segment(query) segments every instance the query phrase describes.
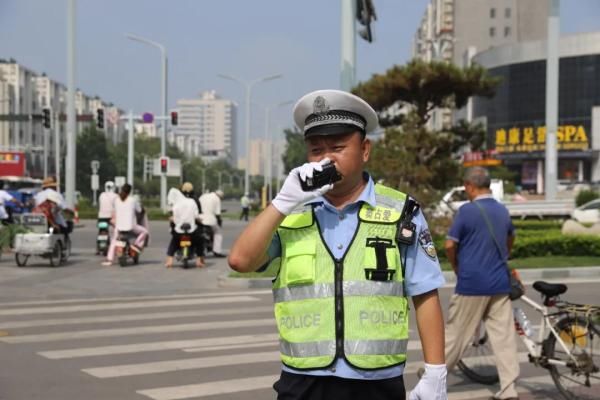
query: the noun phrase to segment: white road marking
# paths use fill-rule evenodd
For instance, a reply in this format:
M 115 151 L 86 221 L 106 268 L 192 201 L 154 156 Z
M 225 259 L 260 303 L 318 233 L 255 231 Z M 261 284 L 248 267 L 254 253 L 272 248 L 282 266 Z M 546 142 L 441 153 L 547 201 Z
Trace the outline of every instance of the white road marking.
M 120 328 L 99 330 L 77 331 L 72 331 L 43 334 L 36 334 L 17 336 L 8 336 L 0 337 L 0 342 L 11 343 L 31 343 L 93 338 L 150 334 L 163 333 L 169 332 L 200 331 L 261 326 L 270 326 L 274 328 L 274 322 L 272 318 L 267 319 L 263 319 L 232 321 L 217 321 L 188 324 L 134 327 L 128 328 Z
M 82 371 L 98 378 L 110 378 L 139 375 L 162 373 L 176 371 L 207 368 L 236 365 L 251 364 L 259 362 L 273 362 L 280 361 L 280 356 L 278 352 L 269 351 L 271 352 L 251 353 L 245 353 L 234 355 L 195 358 L 133 364 L 108 366 L 104 367 L 83 369 Z
M 0 315 L 17 315 L 40 314 L 62 313 L 91 311 L 112 310 L 139 309 L 144 308 L 177 306 L 215 304 L 242 302 L 259 301 L 259 298 L 248 296 L 234 296 L 230 297 L 219 297 L 192 299 L 166 300 L 162 300 L 143 302 L 84 305 L 45 307 L 36 307 L 26 308 L 6 309 L 0 310 Z
M 0 330 L 5 330 L 9 329 L 59 325 L 69 325 L 95 323 L 108 323 L 128 321 L 135 321 L 165 319 L 187 317 L 199 317 L 225 315 L 248 314 L 252 313 L 273 312 L 273 306 L 260 306 L 260 307 L 213 309 L 198 309 L 191 311 L 173 311 L 157 313 L 152 313 L 125 315 L 116 315 L 96 317 L 67 318 L 18 321 L 10 321 L 0 322 Z
M 63 350 L 43 351 L 37 354 L 50 359 L 63 359 L 123 354 L 127 354 L 189 348 L 209 348 L 213 346 L 221 346 L 272 341 L 278 339 L 278 334 L 261 334 L 197 339 L 191 340 L 165 341 L 141 343 L 121 345 L 68 349 Z

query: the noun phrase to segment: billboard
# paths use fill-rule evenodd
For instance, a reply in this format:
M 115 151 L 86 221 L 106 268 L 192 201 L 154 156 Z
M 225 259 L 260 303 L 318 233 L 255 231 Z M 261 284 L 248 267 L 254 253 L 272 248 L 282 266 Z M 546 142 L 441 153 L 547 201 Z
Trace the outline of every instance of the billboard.
M 24 152 L 20 152 L 0 151 L 0 176 L 25 176 L 26 168 L 26 161 Z

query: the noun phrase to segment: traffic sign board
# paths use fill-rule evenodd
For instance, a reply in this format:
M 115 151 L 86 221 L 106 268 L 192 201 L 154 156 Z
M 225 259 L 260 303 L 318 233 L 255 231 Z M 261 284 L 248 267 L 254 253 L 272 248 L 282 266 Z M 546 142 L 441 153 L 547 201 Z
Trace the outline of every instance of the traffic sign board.
M 144 123 L 151 123 L 154 121 L 154 117 L 152 113 L 149 113 L 147 112 L 143 114 L 142 119 Z

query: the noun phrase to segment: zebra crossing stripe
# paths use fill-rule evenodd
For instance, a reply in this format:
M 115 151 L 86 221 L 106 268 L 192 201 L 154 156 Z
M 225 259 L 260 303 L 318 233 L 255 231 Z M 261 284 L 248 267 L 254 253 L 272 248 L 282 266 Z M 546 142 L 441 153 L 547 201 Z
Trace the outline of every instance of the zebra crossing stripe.
M 274 321 L 271 317 L 267 319 L 244 320 L 234 321 L 218 321 L 187 324 L 152 326 L 145 326 L 126 328 L 119 328 L 98 330 L 78 331 L 71 331 L 55 333 L 0 337 L 0 342 L 11 343 L 26 343 L 45 342 L 105 337 L 137 335 L 193 331 L 201 331 L 248 327 L 265 326 L 274 327 Z
M 275 333 L 269 334 L 243 335 L 239 336 L 207 338 L 191 340 L 167 341 L 152 342 L 122 345 L 68 349 L 63 350 L 43 351 L 37 354 L 49 359 L 63 359 L 87 357 L 137 353 L 192 348 L 209 348 L 212 346 L 223 346 L 247 343 L 253 343 L 273 341 L 278 339 L 278 334 Z
M 267 341 L 263 342 L 253 343 L 248 343 L 233 345 L 228 345 L 208 347 L 199 347 L 187 348 L 181 349 L 185 352 L 191 353 L 206 352 L 222 350 L 241 349 L 253 348 L 266 347 L 278 347 L 280 341 Z
M 242 302 L 259 301 L 259 298 L 248 296 L 234 296 L 230 297 L 217 297 L 193 299 L 162 300 L 142 302 L 101 304 L 47 307 L 39 307 L 8 309 L 0 310 L 0 315 L 17 315 L 40 314 L 62 313 L 75 312 L 82 312 L 106 310 L 113 310 L 136 309 L 158 307 L 213 304 Z
M 53 300 L 39 300 L 12 302 L 0 302 L 0 307 L 7 307 L 31 305 L 39 305 L 41 306 L 53 304 L 68 304 L 79 303 L 83 304 L 90 303 L 98 303 L 120 301 L 137 301 L 160 300 L 192 298 L 218 297 L 229 296 L 257 295 L 271 294 L 273 293 L 269 288 L 264 290 L 257 290 L 235 291 L 223 292 L 219 291 L 206 293 L 194 294 L 169 295 L 157 296 L 138 296 L 116 297 L 88 298 Z
M 247 353 L 232 355 L 184 359 L 143 363 L 84 369 L 81 371 L 98 378 L 111 378 L 140 375 L 161 373 L 185 370 L 208 368 L 236 365 L 251 364 L 261 362 L 275 362 L 280 361 L 280 356 L 278 352 L 269 351 L 271 352 Z
M 137 393 L 155 400 L 177 400 L 193 398 L 198 398 L 233 393 L 271 388 L 273 383 L 278 380 L 279 375 L 270 375 L 268 376 L 262 376 L 239 379 L 217 381 L 199 384 L 195 384 L 180 386 L 167 387 L 137 391 Z
M 94 323 L 108 323 L 128 321 L 136 321 L 190 317 L 200 317 L 220 315 L 228 315 L 273 312 L 273 306 L 262 306 L 258 307 L 246 308 L 207 309 L 196 309 L 192 311 L 188 311 L 153 313 L 92 317 L 70 318 L 17 321 L 10 321 L 0 322 L 0 329 L 12 329 L 59 325 L 70 325 Z

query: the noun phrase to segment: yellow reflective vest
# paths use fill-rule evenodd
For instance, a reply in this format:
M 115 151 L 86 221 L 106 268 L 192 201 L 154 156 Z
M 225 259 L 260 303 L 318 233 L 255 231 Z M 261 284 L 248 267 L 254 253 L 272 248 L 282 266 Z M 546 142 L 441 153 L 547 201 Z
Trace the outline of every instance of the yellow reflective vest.
M 396 234 L 406 198 L 405 194 L 381 185 L 375 185 L 376 208 L 364 203 L 359 212 L 359 221 L 349 248 L 341 259 L 335 259 L 325 245 L 312 208 L 306 207 L 286 217 L 278 229 L 281 245 L 281 257 L 274 260 L 280 265 L 279 272 L 273 284 L 275 315 L 280 337 L 281 361 L 287 366 L 298 369 L 321 369 L 330 366 L 337 358 L 344 357 L 350 365 L 363 369 L 378 369 L 405 363 L 408 340 L 408 303 L 404 292 L 400 253 L 396 240 Z

